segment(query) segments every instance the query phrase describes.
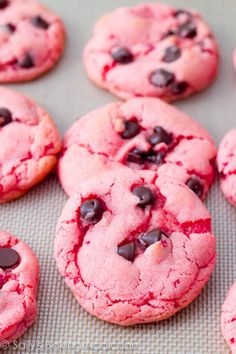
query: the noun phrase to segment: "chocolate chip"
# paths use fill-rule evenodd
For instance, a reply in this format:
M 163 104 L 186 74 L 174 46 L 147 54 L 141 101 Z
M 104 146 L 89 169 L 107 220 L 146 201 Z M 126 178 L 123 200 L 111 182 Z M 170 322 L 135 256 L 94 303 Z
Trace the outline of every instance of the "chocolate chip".
M 186 10 L 182 9 L 178 9 L 177 11 L 176 9 L 175 15 L 174 13 L 175 17 L 178 17 L 182 15 L 185 15 L 189 17 L 192 17 L 192 14 Z
M 118 247 L 117 250 L 118 255 L 124 258 L 129 261 L 133 262 L 135 254 L 135 246 L 134 242 L 130 242 L 126 244 Z
M 19 255 L 14 249 L 8 248 L 0 248 L 0 268 L 5 269 L 11 268 L 17 265 L 20 259 Z
M 135 121 L 126 121 L 125 124 L 125 129 L 122 133 L 121 135 L 123 139 L 129 139 L 134 137 L 140 132 L 140 128 L 139 124 Z
M 32 24 L 36 27 L 46 30 L 49 28 L 49 23 L 45 21 L 42 17 L 38 15 L 38 16 L 33 17 L 31 23 L 32 21 Z
M 157 165 L 159 165 L 163 163 L 164 161 L 165 156 L 165 152 L 161 150 L 156 152 L 157 151 L 150 150 L 146 157 L 146 160 Z
M 146 152 L 139 149 L 137 148 L 132 149 L 134 150 L 129 151 L 127 157 L 127 161 L 139 164 L 143 164 L 145 162 L 146 156 Z
M 115 61 L 116 62 L 122 64 L 127 64 L 133 61 L 133 55 L 128 49 L 124 47 L 119 47 L 121 48 L 117 48 L 113 49 L 111 53 L 112 57 Z
M 101 220 L 103 213 L 105 210 L 104 203 L 99 199 L 89 199 L 82 203 L 81 207 L 80 208 L 80 214 L 81 218 L 88 222 L 96 223 Z
M 148 142 L 153 146 L 154 146 L 160 143 L 164 143 L 167 145 L 169 145 L 171 143 L 172 139 L 171 135 L 166 132 L 162 127 L 158 126 L 154 128 L 154 133 L 148 138 Z
M 16 26 L 11 23 L 9 23 L 5 25 L 6 30 L 10 33 L 14 33 L 16 30 Z
M 0 0 L 0 9 L 4 9 L 5 8 L 9 5 L 9 1 L 7 0 Z
M 162 231 L 158 228 L 155 229 L 147 233 L 141 234 L 139 238 L 141 244 L 147 247 L 161 240 Z
M 188 83 L 184 81 L 180 81 L 182 82 L 174 82 L 171 86 L 171 91 L 173 95 L 178 95 L 182 94 L 186 91 L 188 87 Z
M 186 184 L 200 199 L 203 195 L 204 190 L 203 186 L 199 180 L 195 178 L 190 178 L 186 183 Z
M 177 46 L 173 45 L 174 46 L 167 47 L 165 51 L 165 53 L 163 59 L 164 62 L 170 63 L 176 60 L 181 56 L 181 52 L 179 48 Z
M 4 108 L 0 108 L 0 127 L 2 127 L 12 122 L 12 115 L 10 111 L 8 109 Z
M 172 81 L 173 83 L 175 78 L 174 74 L 166 70 L 162 69 L 158 69 L 152 73 L 151 74 L 149 78 L 150 83 L 154 85 L 155 86 L 162 88 L 166 87 L 172 83 Z
M 177 34 L 182 38 L 193 38 L 197 35 L 197 31 L 196 26 L 192 21 L 189 21 L 185 23 L 180 25 L 177 30 Z
M 27 53 L 24 58 L 19 64 L 20 67 L 28 69 L 34 67 L 34 62 L 33 58 L 31 54 Z
M 140 186 L 139 187 L 135 187 L 132 191 L 132 193 L 140 199 L 140 201 L 138 204 L 138 206 L 144 207 L 148 205 L 152 205 L 154 203 L 155 199 L 153 192 L 148 188 Z

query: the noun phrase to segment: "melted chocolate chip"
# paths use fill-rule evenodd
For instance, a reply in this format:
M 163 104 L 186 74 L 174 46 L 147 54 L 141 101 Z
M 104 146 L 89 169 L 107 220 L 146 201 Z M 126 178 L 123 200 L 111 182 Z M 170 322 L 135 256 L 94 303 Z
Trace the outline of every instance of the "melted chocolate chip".
M 140 199 L 140 201 L 138 204 L 138 206 L 144 207 L 148 205 L 152 205 L 154 203 L 155 199 L 153 192 L 148 188 L 140 186 L 139 187 L 135 187 L 132 192 L 132 193 Z
M 6 30 L 10 33 L 14 33 L 16 30 L 16 26 L 11 23 L 9 23 L 5 25 Z
M 199 180 L 195 178 L 190 178 L 186 183 L 186 184 L 200 199 L 203 195 L 204 190 L 203 186 Z
M 182 82 L 174 82 L 171 86 L 171 91 L 173 95 L 178 95 L 182 94 L 186 91 L 188 87 L 188 83 L 184 81 L 180 81 Z
M 134 148 L 133 150 L 129 151 L 127 157 L 127 161 L 139 164 L 143 164 L 145 162 L 146 156 L 146 152 L 138 149 L 139 148 Z
M 42 29 L 47 30 L 49 27 L 49 23 L 45 21 L 42 17 L 38 15 L 38 16 L 32 18 L 32 21 L 31 21 L 34 26 Z
M 158 87 L 162 88 L 166 87 L 172 83 L 172 81 L 173 83 L 175 78 L 174 74 L 166 70 L 162 69 L 158 69 L 152 73 L 151 74 L 149 78 L 150 83 L 155 86 Z
M 192 21 L 189 21 L 185 23 L 180 25 L 177 30 L 177 34 L 182 38 L 193 38 L 197 35 L 197 31 L 196 26 Z
M 120 47 L 122 48 L 117 48 L 112 50 L 111 55 L 115 62 L 122 64 L 127 64 L 133 61 L 133 54 L 129 51 L 130 50 L 124 47 Z
M 156 152 L 157 151 L 150 150 L 146 158 L 147 161 L 155 164 L 158 165 L 162 164 L 164 160 L 165 156 L 165 152 L 161 150 Z
M 117 250 L 118 255 L 124 258 L 129 261 L 133 262 L 135 254 L 135 246 L 134 242 L 130 242 L 126 244 L 118 247 Z
M 4 9 L 5 8 L 9 5 L 9 1 L 7 0 L 0 0 L 0 9 Z
M 169 145 L 171 143 L 172 139 L 171 135 L 166 132 L 162 127 L 158 126 L 154 128 L 154 133 L 148 138 L 148 142 L 153 146 L 154 146 L 160 143 L 164 143 L 167 145 Z
M 20 67 L 28 69 L 34 67 L 34 62 L 33 58 L 31 54 L 27 53 L 24 58 L 19 64 Z
M 18 253 L 13 249 L 9 248 L 0 248 L 0 268 L 5 269 L 11 268 L 15 266 L 19 263 L 20 258 Z
M 164 62 L 170 63 L 176 60 L 181 56 L 181 52 L 179 48 L 177 46 L 173 45 L 174 46 L 171 46 L 167 48 L 166 47 L 165 53 L 163 59 Z
M 143 246 L 147 247 L 161 240 L 162 231 L 158 228 L 155 229 L 147 233 L 141 234 L 139 238 L 139 239 L 142 245 L 145 245 Z
M 176 9 L 175 16 L 176 17 L 178 17 L 182 15 L 185 15 L 189 17 L 192 17 L 192 14 L 186 10 L 182 9 L 178 9 L 177 11 Z
M 139 124 L 135 121 L 126 121 L 125 124 L 125 129 L 122 133 L 121 135 L 123 139 L 129 139 L 134 137 L 140 132 L 140 128 Z
M 80 208 L 80 214 L 81 218 L 88 222 L 96 223 L 101 220 L 103 213 L 105 210 L 104 203 L 99 199 L 89 199 L 82 203 L 81 207 Z
M 0 108 L 0 127 L 2 127 L 12 122 L 12 115 L 10 111 L 8 109 L 4 108 Z

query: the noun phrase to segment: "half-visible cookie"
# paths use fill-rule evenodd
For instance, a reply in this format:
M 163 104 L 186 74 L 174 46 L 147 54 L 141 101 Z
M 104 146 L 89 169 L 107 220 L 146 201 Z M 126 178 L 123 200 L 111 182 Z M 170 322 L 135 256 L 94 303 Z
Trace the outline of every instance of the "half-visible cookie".
M 230 289 L 228 293 L 222 308 L 221 319 L 221 327 L 222 333 L 225 339 L 228 343 L 231 349 L 232 353 L 232 354 L 236 354 L 236 282 Z
M 48 113 L 29 98 L 10 90 L 0 87 L 0 204 L 17 198 L 26 192 L 33 186 L 42 180 L 55 167 L 57 160 L 57 156 L 61 148 L 61 141 L 59 133 Z
M 58 222 L 55 243 L 55 256 L 59 270 L 78 301 L 87 311 L 101 319 L 122 325 L 128 325 L 158 321 L 169 317 L 185 307 L 196 298 L 212 273 L 215 263 L 215 238 L 212 234 L 210 214 L 199 198 L 181 182 L 165 177 L 158 177 L 157 173 L 149 171 L 139 173 L 126 169 L 103 173 L 79 185 L 79 192 L 69 199 Z
M 135 96 L 152 96 L 171 101 L 185 97 L 203 89 L 209 85 L 217 74 L 219 58 L 217 44 L 211 31 L 206 23 L 199 14 L 191 10 L 178 10 L 168 5 L 153 3 L 146 3 L 131 7 L 124 7 L 102 17 L 95 25 L 93 37 L 86 46 L 84 53 L 84 64 L 89 78 L 99 86 L 125 99 Z
M 53 68 L 63 53 L 65 37 L 65 32 L 62 20 L 57 16 L 35 0 L 0 0 L 0 83 L 13 82 L 21 82 L 31 80 L 39 76 Z
M 37 309 L 36 299 L 37 293 L 39 274 L 39 265 L 36 257 L 30 248 L 24 243 L 6 232 L 0 231 L 0 348 L 4 348 L 4 346 L 21 336 L 34 322 L 36 317 Z

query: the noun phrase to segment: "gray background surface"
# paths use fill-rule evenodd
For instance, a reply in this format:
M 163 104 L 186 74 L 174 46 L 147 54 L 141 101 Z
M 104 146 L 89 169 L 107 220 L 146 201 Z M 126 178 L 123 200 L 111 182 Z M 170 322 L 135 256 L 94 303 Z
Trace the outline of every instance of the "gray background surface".
M 44 182 L 18 201 L 1 206 L 0 219 L 0 228 L 11 232 L 28 242 L 38 256 L 41 268 L 41 276 L 38 300 L 39 311 L 37 321 L 19 341 L 9 349 L 8 353 L 22 352 L 27 353 L 77 353 L 120 353 L 197 354 L 215 354 L 230 353 L 220 334 L 220 308 L 225 296 L 227 289 L 236 277 L 236 211 L 223 199 L 217 182 L 211 191 L 207 201 L 208 206 L 213 216 L 213 226 L 217 239 L 218 261 L 214 275 L 197 300 L 176 316 L 161 323 L 135 326 L 131 328 L 123 328 L 103 322 L 87 314 L 76 302 L 73 296 L 58 273 L 53 257 L 53 243 L 55 226 L 66 198 L 55 177 L 51 176 Z M 47 109 L 54 118 L 62 134 L 66 131 L 77 117 L 97 107 L 116 99 L 112 96 L 89 83 L 83 70 L 81 57 L 83 48 L 91 34 L 94 21 L 101 15 L 120 5 L 135 5 L 138 0 L 46 0 L 42 1 L 56 11 L 64 19 L 67 30 L 68 40 L 64 57 L 56 69 L 47 75 L 31 83 L 9 86 L 31 96 Z M 164 1 L 180 7 L 191 7 L 201 12 L 208 21 L 219 40 L 222 60 L 220 74 L 216 82 L 207 90 L 186 100 L 175 104 L 200 122 L 211 132 L 217 143 L 229 129 L 236 126 L 236 76 L 233 71 L 231 60 L 233 48 L 236 43 L 236 0 L 190 0 L 182 0 Z

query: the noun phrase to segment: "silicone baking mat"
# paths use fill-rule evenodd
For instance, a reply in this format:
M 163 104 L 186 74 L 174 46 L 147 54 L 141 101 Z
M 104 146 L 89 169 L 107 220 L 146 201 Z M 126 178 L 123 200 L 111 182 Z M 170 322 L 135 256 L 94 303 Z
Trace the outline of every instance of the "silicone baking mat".
M 228 288 L 236 277 L 236 211 L 222 197 L 217 180 L 206 202 L 213 216 L 213 225 L 217 240 L 218 259 L 216 269 L 209 283 L 195 302 L 171 319 L 158 323 L 124 328 L 103 322 L 91 316 L 80 307 L 58 273 L 53 256 L 53 244 L 56 221 L 67 198 L 53 175 L 44 182 L 19 200 L 0 207 L 0 228 L 11 232 L 26 241 L 37 254 L 41 268 L 41 274 L 38 299 L 38 317 L 36 323 L 13 345 L 8 349 L 7 353 L 111 353 L 204 354 L 225 354 L 230 353 L 220 334 L 220 308 Z M 93 23 L 101 15 L 119 6 L 136 4 L 137 0 L 46 0 L 42 1 L 54 10 L 64 19 L 67 30 L 68 41 L 64 57 L 55 70 L 34 82 L 21 85 L 9 85 L 20 92 L 30 95 L 48 110 L 54 118 L 62 134 L 66 131 L 77 117 L 116 98 L 92 85 L 87 79 L 82 64 L 82 53 L 84 45 L 91 35 Z M 200 11 L 209 22 L 219 41 L 221 53 L 221 67 L 218 79 L 211 87 L 202 93 L 175 104 L 205 126 L 212 134 L 218 144 L 226 131 L 236 126 L 236 76 L 233 71 L 231 60 L 233 48 L 236 43 L 236 0 L 191 0 L 164 1 L 180 8 L 189 7 Z

